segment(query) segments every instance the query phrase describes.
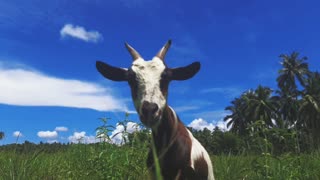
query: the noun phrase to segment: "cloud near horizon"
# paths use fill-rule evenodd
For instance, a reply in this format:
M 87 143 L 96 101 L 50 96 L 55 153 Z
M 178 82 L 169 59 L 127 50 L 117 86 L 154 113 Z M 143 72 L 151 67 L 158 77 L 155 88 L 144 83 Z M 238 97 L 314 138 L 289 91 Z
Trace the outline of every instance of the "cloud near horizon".
M 99 141 L 99 139 L 94 136 L 91 135 L 87 136 L 85 131 L 80 131 L 82 132 L 74 132 L 73 135 L 68 137 L 69 142 L 74 143 L 83 143 L 87 144 L 100 142 Z
M 99 111 L 126 111 L 127 109 L 124 102 L 112 96 L 110 89 L 105 88 L 98 84 L 72 79 L 67 79 L 59 78 L 47 75 L 34 70 L 25 69 L 20 67 L 16 68 L 8 68 L 0 65 L 0 104 L 23 106 L 58 106 L 62 107 L 85 108 L 93 109 Z
M 228 130 L 226 126 L 226 122 L 222 121 L 219 121 L 216 123 L 215 124 L 211 122 L 207 122 L 207 121 L 201 118 L 199 118 L 192 121 L 192 122 L 188 124 L 188 127 L 191 127 L 196 130 L 204 130 L 202 129 L 206 128 L 211 131 L 213 131 L 215 127 L 217 127 L 221 130 L 226 131 L 224 130 Z
M 58 135 L 57 131 L 40 131 L 37 133 L 38 137 L 46 139 L 54 139 L 58 137 Z
M 112 141 L 112 143 L 120 145 L 124 143 L 124 137 L 127 138 L 127 135 L 124 135 L 123 137 L 124 127 L 125 126 L 117 124 L 116 129 L 114 130 L 110 136 Z M 136 131 L 140 131 L 141 129 L 139 125 L 137 123 L 133 122 L 128 122 L 127 125 L 127 133 L 132 133 Z
M 98 31 L 93 31 L 95 30 L 88 31 L 83 27 L 71 24 L 65 24 L 60 31 L 60 35 L 62 38 L 71 37 L 73 38 L 82 40 L 86 42 L 91 42 L 96 43 L 100 41 L 102 41 L 103 37 L 102 36 Z
M 14 133 L 13 131 L 13 136 L 16 137 L 23 137 L 23 134 L 19 131 L 15 131 Z
M 100 142 L 103 140 L 103 136 L 100 136 L 100 138 L 96 136 L 90 135 L 86 135 L 88 134 L 84 131 L 80 131 L 82 132 L 74 132 L 73 135 L 72 135 L 68 137 L 68 141 L 72 143 L 83 143 L 87 144 Z M 111 138 L 111 142 L 106 139 L 107 142 L 118 145 L 122 145 L 124 142 L 124 138 L 127 138 L 127 134 L 123 134 L 124 130 L 124 126 L 117 123 L 117 124 L 116 128 L 112 131 L 109 137 Z M 127 125 L 127 133 L 132 133 L 136 131 L 140 131 L 142 129 L 141 128 L 137 123 L 133 122 L 128 122 Z

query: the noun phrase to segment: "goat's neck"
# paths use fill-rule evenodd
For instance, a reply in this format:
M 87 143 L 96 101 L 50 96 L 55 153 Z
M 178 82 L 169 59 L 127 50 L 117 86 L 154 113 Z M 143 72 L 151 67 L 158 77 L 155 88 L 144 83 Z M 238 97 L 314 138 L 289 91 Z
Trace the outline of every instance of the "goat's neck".
M 181 129 L 181 125 L 183 126 L 181 122 L 173 110 L 168 106 L 166 106 L 164 110 L 162 119 L 161 119 L 160 123 L 156 128 L 152 130 L 152 133 L 154 140 L 156 148 L 159 149 L 165 148 L 169 146 L 174 142 L 177 137 L 177 132 L 178 134 L 180 127 Z

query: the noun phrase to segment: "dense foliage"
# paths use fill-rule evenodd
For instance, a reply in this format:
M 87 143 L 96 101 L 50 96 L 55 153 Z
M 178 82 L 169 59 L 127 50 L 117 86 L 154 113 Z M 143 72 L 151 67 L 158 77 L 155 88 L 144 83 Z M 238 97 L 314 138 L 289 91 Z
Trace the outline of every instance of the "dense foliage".
M 268 137 L 273 146 L 273 150 L 278 153 L 289 152 L 294 152 L 311 151 L 320 147 L 320 83 L 320 73 L 309 71 L 309 66 L 305 57 L 300 58 L 298 52 L 294 52 L 288 55 L 284 54 L 280 55 L 282 68 L 278 71 L 279 75 L 276 80 L 279 89 L 273 91 L 271 88 L 259 85 L 256 89 L 251 89 L 245 92 L 239 97 L 235 98 L 226 109 L 232 113 L 224 118 L 231 132 L 238 136 L 243 140 L 247 141 L 247 146 L 250 146 L 250 136 L 255 135 L 255 139 Z

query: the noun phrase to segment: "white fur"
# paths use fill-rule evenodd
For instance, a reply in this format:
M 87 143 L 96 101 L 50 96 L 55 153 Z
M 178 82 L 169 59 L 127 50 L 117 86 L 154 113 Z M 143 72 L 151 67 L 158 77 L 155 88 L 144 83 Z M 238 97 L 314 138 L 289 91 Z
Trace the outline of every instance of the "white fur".
M 171 110 L 173 113 L 175 122 L 174 120 L 174 126 L 175 126 L 179 125 L 178 124 L 177 118 L 178 120 L 176 113 L 171 106 L 168 106 Z M 176 128 L 177 127 L 175 127 L 175 128 Z
M 191 166 L 194 170 L 194 162 L 199 158 L 200 158 L 202 155 L 207 163 L 208 167 L 208 180 L 214 180 L 213 170 L 211 161 L 210 157 L 207 152 L 204 148 L 199 142 L 196 138 L 193 137 L 192 133 L 188 130 L 187 130 L 192 141 L 191 156 Z
M 147 101 L 151 103 L 154 103 L 158 105 L 159 109 L 163 110 L 166 104 L 166 99 L 161 92 L 160 87 L 160 81 L 162 72 L 165 70 L 165 66 L 162 60 L 157 57 L 155 57 L 150 61 L 145 61 L 144 59 L 140 58 L 134 61 L 131 68 L 136 74 L 136 76 L 138 80 L 138 94 L 137 99 L 134 100 L 135 108 L 136 106 L 137 111 L 141 113 L 141 106 L 142 102 Z
M 190 131 L 186 128 L 186 129 L 188 132 L 192 142 L 191 153 L 191 166 L 194 170 L 194 161 L 203 156 L 206 162 L 207 162 L 208 168 L 208 180 L 214 180 L 214 178 L 212 164 L 210 157 L 205 149 L 195 137 L 194 139 L 194 137 Z M 169 106 L 174 115 L 175 120 L 177 120 L 177 116 L 174 110 Z
M 177 116 L 175 112 L 171 106 L 168 106 L 171 110 L 173 112 L 175 121 L 177 120 Z

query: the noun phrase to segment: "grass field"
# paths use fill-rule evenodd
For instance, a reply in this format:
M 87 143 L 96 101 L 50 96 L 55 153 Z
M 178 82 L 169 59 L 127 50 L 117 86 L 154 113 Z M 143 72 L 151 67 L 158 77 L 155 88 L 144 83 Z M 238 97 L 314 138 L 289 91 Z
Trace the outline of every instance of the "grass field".
M 145 146 L 136 147 L 111 145 L 107 143 L 89 144 L 73 144 L 69 145 L 63 150 L 59 150 L 55 152 L 48 152 L 40 148 L 31 151 L 17 152 L 4 150 L 0 151 L 0 179 L 7 180 L 13 179 L 16 180 L 42 179 L 40 180 L 57 179 L 112 179 L 116 180 L 121 179 L 148 179 L 148 171 L 145 164 L 148 148 Z M 226 155 L 212 156 L 214 167 L 215 176 L 217 180 L 250 179 L 254 180 L 259 179 L 306 179 L 315 180 L 320 179 L 320 151 L 308 154 L 294 155 L 287 154 L 278 157 L 274 157 L 268 154 L 263 154 L 259 156 L 247 155 Z

